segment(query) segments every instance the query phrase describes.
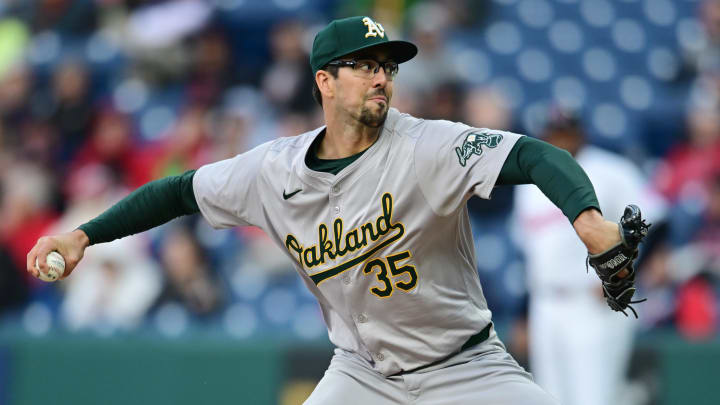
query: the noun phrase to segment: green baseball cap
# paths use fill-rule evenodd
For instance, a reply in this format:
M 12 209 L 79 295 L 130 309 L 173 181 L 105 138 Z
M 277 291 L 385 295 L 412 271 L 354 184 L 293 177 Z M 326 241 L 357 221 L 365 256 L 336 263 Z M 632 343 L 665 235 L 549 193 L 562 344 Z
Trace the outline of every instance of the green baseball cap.
M 417 54 L 417 47 L 410 42 L 397 40 L 390 41 L 381 24 L 377 23 L 367 16 L 356 16 L 349 18 L 334 20 L 315 36 L 310 61 L 311 66 L 314 74 L 328 63 L 340 57 L 360 50 L 377 47 L 381 47 L 386 50 L 395 62 L 400 63 L 410 60 Z

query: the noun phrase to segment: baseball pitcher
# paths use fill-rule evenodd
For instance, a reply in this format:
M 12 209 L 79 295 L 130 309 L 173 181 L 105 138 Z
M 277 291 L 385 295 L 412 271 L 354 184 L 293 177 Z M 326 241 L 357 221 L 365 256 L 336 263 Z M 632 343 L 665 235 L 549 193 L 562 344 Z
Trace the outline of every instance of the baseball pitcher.
M 416 56 L 417 48 L 410 42 L 390 40 L 382 25 L 367 16 L 334 20 L 315 37 L 310 61 L 315 81 L 314 96 L 323 108 L 325 126 L 294 137 L 277 139 L 228 160 L 217 162 L 180 175 L 148 183 L 95 219 L 66 234 L 41 238 L 28 255 L 28 271 L 36 275 L 46 270 L 45 256 L 55 249 L 66 259 L 68 276 L 89 246 L 150 229 L 181 215 L 199 213 L 215 228 L 255 225 L 263 229 L 285 251 L 310 291 L 317 297 L 335 353 L 327 372 L 305 403 L 313 404 L 556 404 L 556 400 L 541 389 L 507 352 L 494 331 L 475 266 L 474 247 L 465 203 L 473 194 L 488 199 L 495 185 L 533 183 L 561 209 L 589 251 L 613 309 L 626 310 L 634 292 L 631 262 L 640 233 L 621 233 L 618 224 L 603 219 L 591 182 L 570 155 L 548 144 L 513 133 L 471 127 L 458 122 L 422 120 L 390 108 L 394 80 L 401 64 Z M 639 211 L 630 218 L 632 224 L 640 222 Z

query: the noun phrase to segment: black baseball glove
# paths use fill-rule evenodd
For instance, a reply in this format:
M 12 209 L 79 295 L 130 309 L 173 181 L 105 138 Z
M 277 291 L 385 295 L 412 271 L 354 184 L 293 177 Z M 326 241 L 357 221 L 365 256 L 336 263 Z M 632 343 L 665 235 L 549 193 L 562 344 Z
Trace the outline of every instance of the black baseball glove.
M 637 318 L 637 313 L 630 304 L 634 304 L 646 301 L 646 299 L 633 301 L 632 298 L 635 292 L 635 270 L 632 265 L 638 254 L 638 246 L 647 234 L 650 226 L 642 219 L 639 207 L 631 204 L 626 207 L 624 213 L 619 222 L 621 242 L 615 246 L 601 253 L 594 255 L 588 254 L 587 263 L 594 268 L 601 281 L 605 299 L 612 310 L 622 312 L 627 316 L 625 309 L 629 308 Z M 627 269 L 629 273 L 624 279 L 617 276 L 623 269 Z

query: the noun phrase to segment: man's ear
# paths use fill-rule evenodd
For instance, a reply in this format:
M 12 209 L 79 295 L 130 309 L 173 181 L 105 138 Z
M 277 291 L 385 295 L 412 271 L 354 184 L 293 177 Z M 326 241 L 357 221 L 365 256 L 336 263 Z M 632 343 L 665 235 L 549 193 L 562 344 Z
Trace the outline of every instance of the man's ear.
M 329 98 L 334 97 L 335 89 L 335 84 L 334 79 L 330 73 L 326 71 L 322 70 L 318 70 L 315 75 L 316 83 L 320 92 L 324 97 Z

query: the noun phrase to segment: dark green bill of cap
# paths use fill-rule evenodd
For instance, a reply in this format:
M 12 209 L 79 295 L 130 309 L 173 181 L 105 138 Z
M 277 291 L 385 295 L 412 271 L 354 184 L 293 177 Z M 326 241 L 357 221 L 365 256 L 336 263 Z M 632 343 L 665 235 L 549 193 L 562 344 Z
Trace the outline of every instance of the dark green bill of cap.
M 374 21 L 368 16 L 356 16 L 343 19 L 335 20 L 317 34 L 314 40 L 310 61 L 314 74 L 328 63 L 342 56 L 364 49 L 380 47 L 387 51 L 391 59 L 398 63 L 406 62 L 414 57 L 418 51 L 417 47 L 410 42 L 398 40 L 391 41 L 381 24 Z

